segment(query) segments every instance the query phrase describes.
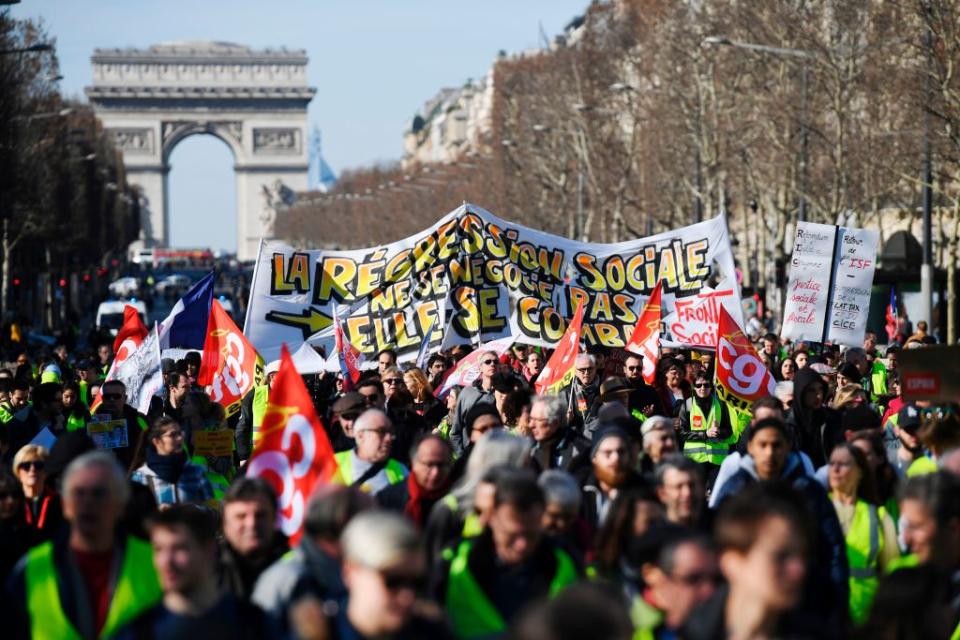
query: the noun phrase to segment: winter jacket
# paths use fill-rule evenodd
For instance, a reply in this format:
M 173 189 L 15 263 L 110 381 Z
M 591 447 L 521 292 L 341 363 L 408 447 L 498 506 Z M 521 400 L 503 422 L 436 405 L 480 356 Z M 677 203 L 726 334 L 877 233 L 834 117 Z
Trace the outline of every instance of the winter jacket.
M 561 390 L 559 394 L 572 416 L 568 422 L 568 427 L 588 439 L 592 439 L 600 420 L 598 415 L 601 404 L 600 395 L 600 378 L 598 374 L 589 385 L 583 385 L 578 378 L 574 378 L 570 385 Z
M 802 406 L 803 394 L 809 385 L 818 381 L 822 384 L 822 379 L 819 374 L 808 368 L 797 370 L 794 379 L 794 401 L 786 420 L 792 431 L 794 450 L 806 453 L 810 458 L 815 468 L 821 467 L 828 461 L 830 453 L 835 445 L 843 441 L 843 434 L 838 413 L 825 405 L 828 398 L 824 397 L 824 406 L 814 412 Z
M 470 439 L 464 433 L 464 422 L 465 418 L 472 408 L 478 404 L 485 403 L 495 405 L 494 389 L 484 390 L 482 386 L 482 379 L 477 379 L 472 386 L 464 387 L 459 396 L 454 410 L 453 421 L 449 433 L 449 441 L 454 450 L 454 454 L 459 456 L 463 451 Z
M 589 455 L 592 443 L 569 428 L 559 430 L 552 438 L 541 442 L 536 442 L 530 452 L 530 456 L 535 468 L 538 472 L 555 469 L 569 472 L 573 472 L 589 463 Z
M 824 489 L 815 479 L 807 475 L 799 454 L 790 453 L 780 479 L 794 488 L 804 499 L 815 527 L 815 537 L 808 563 L 808 569 L 804 598 L 800 608 L 826 621 L 830 633 L 839 635 L 846 625 L 849 599 L 848 568 L 845 537 L 833 506 Z M 741 457 L 739 470 L 720 486 L 714 488 L 718 494 L 716 504 L 721 508 L 724 501 L 742 491 L 746 486 L 759 481 L 752 456 L 746 455 Z

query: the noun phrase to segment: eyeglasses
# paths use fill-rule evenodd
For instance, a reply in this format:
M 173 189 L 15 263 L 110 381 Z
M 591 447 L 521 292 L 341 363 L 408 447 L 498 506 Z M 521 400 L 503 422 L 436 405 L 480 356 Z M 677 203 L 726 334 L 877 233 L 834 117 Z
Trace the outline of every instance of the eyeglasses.
M 37 471 L 43 471 L 45 465 L 44 461 L 38 460 L 34 460 L 30 461 L 26 461 L 22 462 L 18 465 L 18 470 L 24 471 L 32 468 Z
M 642 370 L 642 366 L 626 366 L 626 370 L 632 372 L 640 371 Z
M 370 395 L 362 394 L 365 400 L 368 405 L 375 404 L 379 398 L 379 393 L 369 394 Z
M 491 365 L 496 363 L 497 361 L 494 359 L 486 359 L 481 361 L 481 364 L 486 365 Z
M 404 589 L 409 589 L 415 591 L 419 591 L 424 585 L 424 578 L 420 575 L 411 575 L 399 573 L 395 574 L 387 572 L 380 572 L 385 586 L 388 590 L 393 591 Z
M 595 369 L 592 367 L 589 367 L 585 368 L 578 368 L 575 370 L 579 373 L 588 373 L 593 371 Z
M 404 381 L 400 378 L 392 378 L 388 379 L 384 379 L 382 383 L 393 386 L 396 385 L 401 385 Z
M 710 388 L 713 386 L 712 383 L 698 383 L 693 386 L 696 388 L 702 389 L 705 388 Z
M 182 430 L 178 430 L 176 431 L 171 431 L 163 434 L 162 438 L 169 438 L 174 439 L 183 438 L 184 434 Z

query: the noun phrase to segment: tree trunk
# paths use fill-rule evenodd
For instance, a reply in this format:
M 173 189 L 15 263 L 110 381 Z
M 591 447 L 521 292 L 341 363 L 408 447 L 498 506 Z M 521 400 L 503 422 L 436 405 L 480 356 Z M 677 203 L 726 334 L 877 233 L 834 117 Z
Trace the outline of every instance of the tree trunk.
M 11 252 L 11 244 L 9 238 L 9 219 L 5 217 L 3 221 L 2 240 L 2 284 L 0 284 L 0 321 L 6 321 L 8 314 L 10 275 Z

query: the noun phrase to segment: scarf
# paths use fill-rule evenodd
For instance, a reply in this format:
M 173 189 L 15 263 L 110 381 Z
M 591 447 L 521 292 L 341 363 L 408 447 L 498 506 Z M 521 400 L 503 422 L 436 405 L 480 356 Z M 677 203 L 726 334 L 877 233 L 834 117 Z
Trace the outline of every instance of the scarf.
M 422 529 L 430 508 L 435 503 L 447 493 L 446 481 L 439 489 L 432 491 L 428 491 L 422 488 L 417 482 L 414 474 L 411 472 L 407 479 L 407 486 L 409 497 L 403 511 L 404 515 L 413 521 L 417 526 Z
M 161 455 L 151 446 L 147 447 L 146 462 L 147 466 L 160 478 L 167 483 L 176 485 L 182 473 L 187 461 L 186 453 L 182 452 L 170 455 Z

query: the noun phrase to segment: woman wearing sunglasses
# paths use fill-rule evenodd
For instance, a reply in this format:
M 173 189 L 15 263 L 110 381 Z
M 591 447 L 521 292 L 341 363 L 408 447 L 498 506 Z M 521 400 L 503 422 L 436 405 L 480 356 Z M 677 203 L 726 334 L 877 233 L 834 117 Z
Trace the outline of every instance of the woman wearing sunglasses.
M 45 462 L 48 456 L 48 450 L 42 446 L 29 444 L 21 448 L 14 457 L 13 468 L 21 485 L 25 500 L 24 515 L 26 524 L 37 532 L 40 540 L 50 539 L 63 523 L 62 509 L 60 498 L 46 483 L 47 475 L 45 469 Z
M 702 372 L 695 377 L 693 388 L 694 394 L 685 400 L 680 410 L 680 438 L 683 443 L 683 453 L 702 467 L 708 491 L 712 486 L 719 471 L 719 467 L 736 445 L 728 408 L 715 393 L 712 381 L 708 374 Z

